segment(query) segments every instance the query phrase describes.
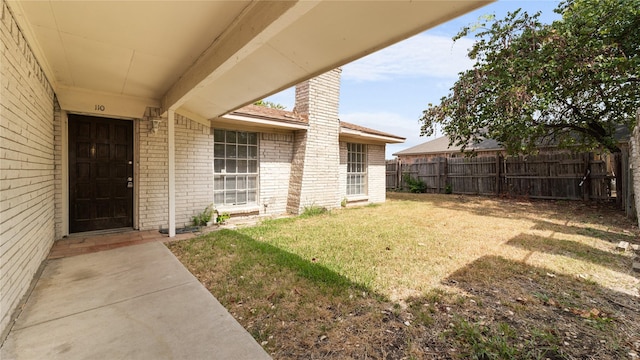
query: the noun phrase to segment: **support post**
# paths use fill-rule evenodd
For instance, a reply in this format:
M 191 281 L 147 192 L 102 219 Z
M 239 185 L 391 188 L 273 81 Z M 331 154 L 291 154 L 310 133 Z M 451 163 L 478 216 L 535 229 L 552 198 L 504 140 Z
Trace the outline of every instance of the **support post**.
M 169 233 L 169 237 L 175 237 L 176 233 L 175 214 L 175 112 L 172 108 L 167 111 L 168 139 L 168 211 Z

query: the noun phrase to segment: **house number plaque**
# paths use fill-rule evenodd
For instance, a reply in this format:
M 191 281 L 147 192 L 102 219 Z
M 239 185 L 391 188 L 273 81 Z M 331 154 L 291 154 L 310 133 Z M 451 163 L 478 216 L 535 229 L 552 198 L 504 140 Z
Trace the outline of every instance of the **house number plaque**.
M 97 104 L 94 106 L 94 110 L 104 112 L 106 108 L 105 105 Z

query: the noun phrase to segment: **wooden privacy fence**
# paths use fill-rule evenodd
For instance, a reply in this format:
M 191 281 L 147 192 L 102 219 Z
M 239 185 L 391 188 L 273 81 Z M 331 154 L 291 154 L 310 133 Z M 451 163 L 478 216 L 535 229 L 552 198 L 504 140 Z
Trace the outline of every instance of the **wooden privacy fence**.
M 386 179 L 387 189 L 407 189 L 402 177 L 407 175 L 424 183 L 426 193 L 442 193 L 496 195 L 505 194 L 535 198 L 552 199 L 589 200 L 608 200 L 617 195 L 621 207 L 625 208 L 629 197 L 623 189 L 615 189 L 614 163 L 612 155 L 599 155 L 592 153 L 571 154 L 567 153 L 506 157 L 501 156 L 422 159 L 412 164 L 402 164 L 397 160 L 388 160 L 386 166 Z M 616 156 L 622 156 L 623 169 L 629 169 L 624 165 L 628 155 L 624 153 Z M 628 171 L 621 175 L 625 181 L 621 184 L 626 187 Z

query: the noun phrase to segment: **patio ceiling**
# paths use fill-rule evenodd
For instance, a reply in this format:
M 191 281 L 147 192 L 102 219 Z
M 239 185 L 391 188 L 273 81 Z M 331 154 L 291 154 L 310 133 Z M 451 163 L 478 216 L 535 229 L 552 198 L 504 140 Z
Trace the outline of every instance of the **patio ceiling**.
M 173 109 L 204 123 L 211 119 L 336 67 L 340 66 L 486 4 L 492 0 L 466 1 L 157 1 L 49 1 L 8 1 L 9 5 L 55 90 L 62 108 L 71 111 L 129 117 L 141 117 L 146 106 L 159 106 L 164 110 Z

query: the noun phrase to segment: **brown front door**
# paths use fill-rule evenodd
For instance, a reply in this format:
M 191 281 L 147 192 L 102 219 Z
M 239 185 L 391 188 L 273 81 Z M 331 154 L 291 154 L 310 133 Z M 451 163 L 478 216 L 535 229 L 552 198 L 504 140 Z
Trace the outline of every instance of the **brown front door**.
M 127 227 L 132 227 L 133 189 L 133 121 L 128 121 L 70 114 L 69 119 L 69 218 L 70 233 Z

